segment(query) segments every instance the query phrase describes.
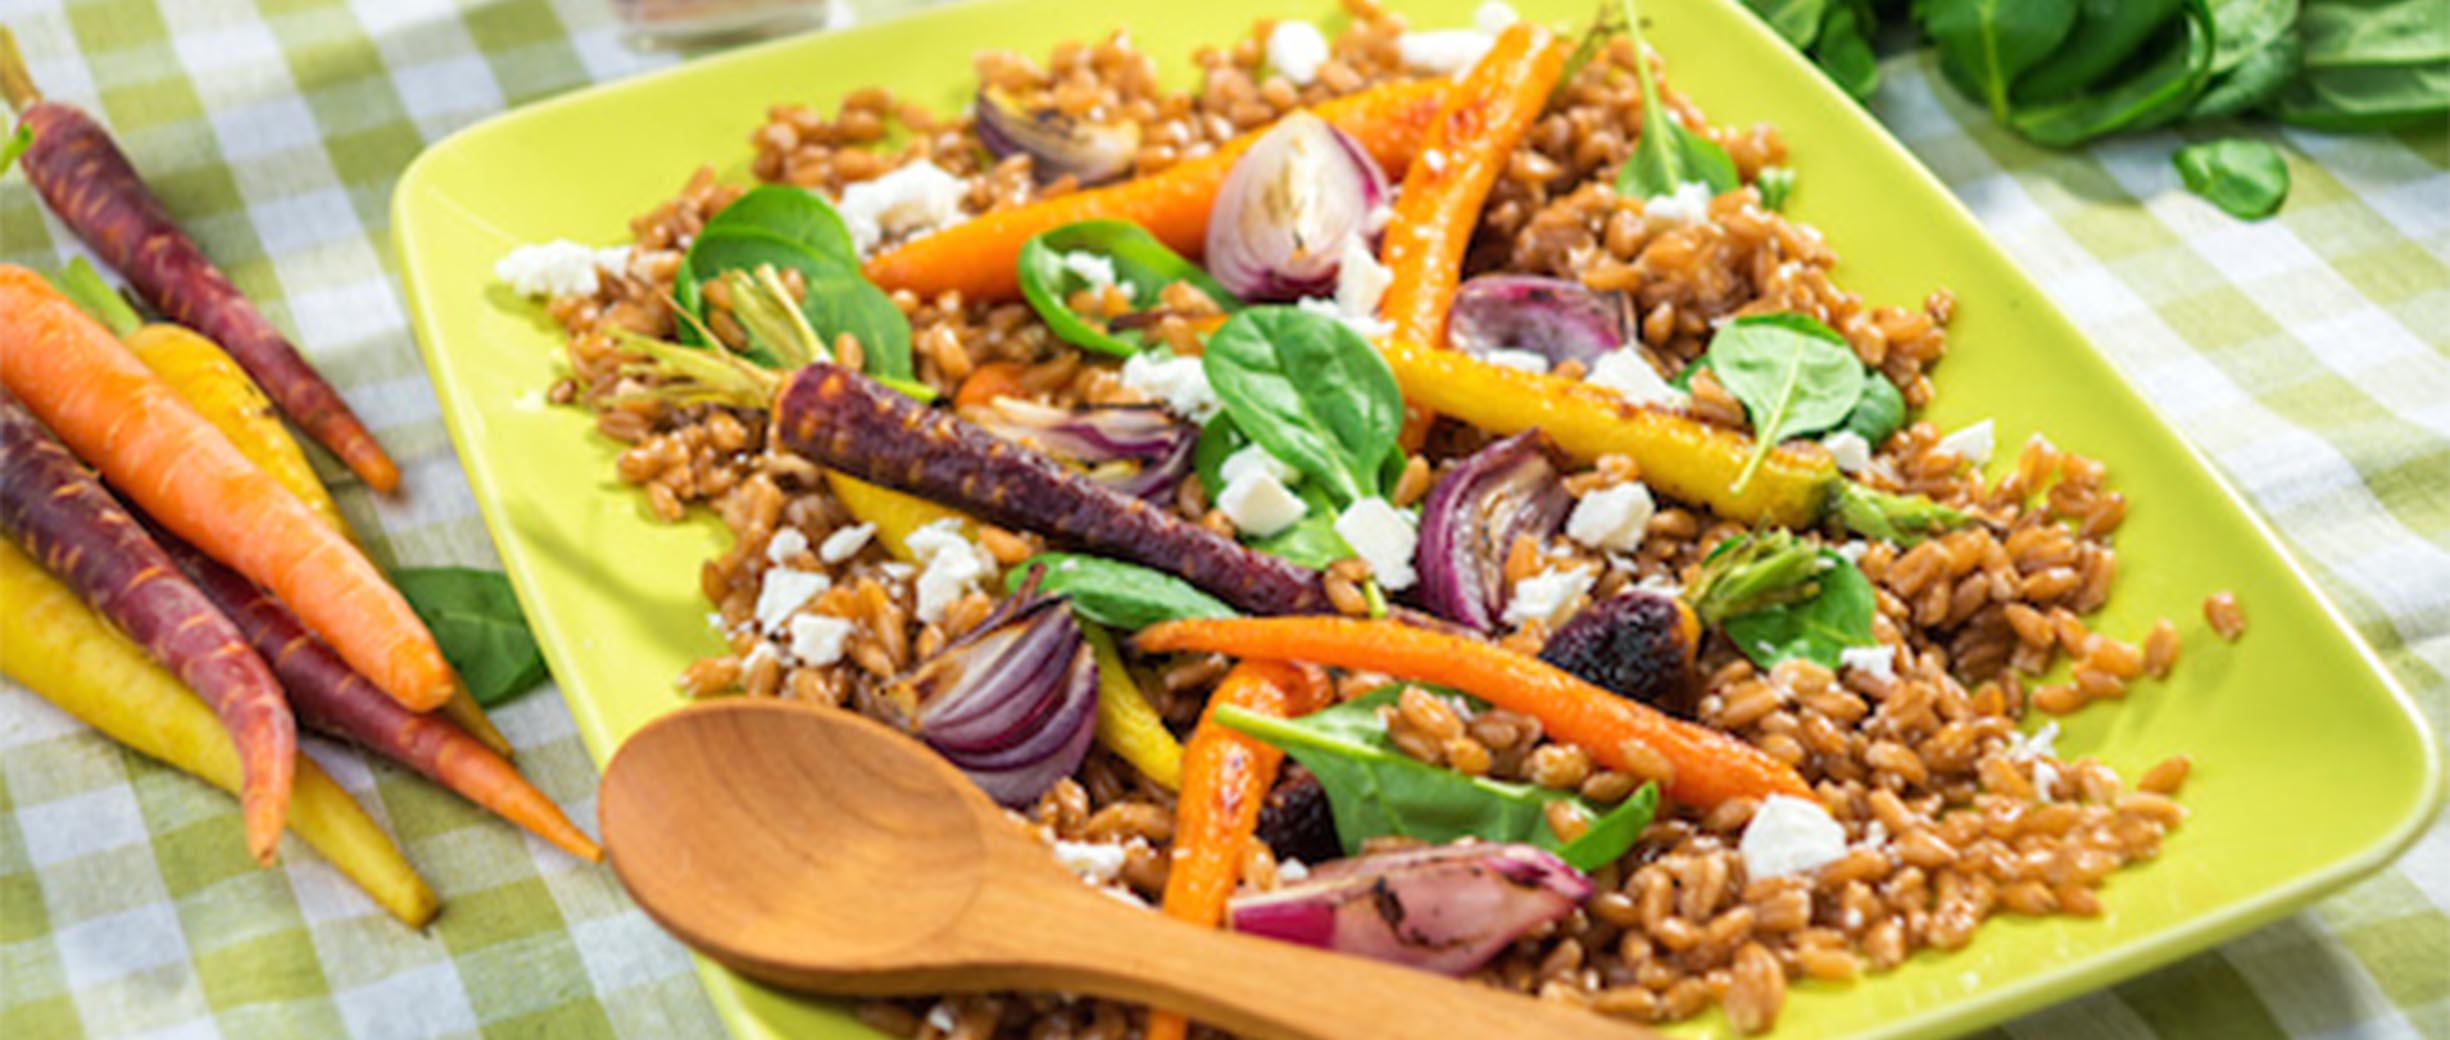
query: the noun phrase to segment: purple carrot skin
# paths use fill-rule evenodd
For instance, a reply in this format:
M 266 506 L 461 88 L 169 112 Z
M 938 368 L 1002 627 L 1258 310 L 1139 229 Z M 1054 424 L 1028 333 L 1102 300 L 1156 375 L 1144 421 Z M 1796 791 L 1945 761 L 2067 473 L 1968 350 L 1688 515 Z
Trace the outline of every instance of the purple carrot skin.
M 299 721 L 313 731 L 354 742 L 405 765 L 572 854 L 591 861 L 600 860 L 600 849 L 507 761 L 445 718 L 408 710 L 356 672 L 273 597 L 260 591 L 243 577 L 153 524 L 146 529 L 203 593 L 236 624 L 285 685 Z
M 859 374 L 828 363 L 816 363 L 795 372 L 777 399 L 774 424 L 779 444 L 811 460 L 868 481 L 914 494 L 1000 525 L 1033 530 L 1083 545 L 1094 551 L 1178 575 L 1247 613 L 1267 615 L 1331 612 L 1319 575 L 1282 558 L 1260 553 L 1171 514 L 1154 504 L 1117 493 L 1034 452 L 911 399 Z
M 103 128 L 77 107 L 41 99 L 25 76 L 12 40 L 0 40 L 0 58 L 15 75 L 0 75 L 11 105 L 35 137 L 19 162 L 28 179 L 53 210 L 166 317 L 213 340 L 237 360 L 294 423 L 327 448 L 376 491 L 389 492 L 398 486 L 399 469 L 347 404 L 176 223 Z
M 277 680 L 237 627 L 185 578 L 161 548 L 86 468 L 10 395 L 0 391 L 0 529 L 214 708 L 239 752 L 244 771 L 241 797 L 248 847 L 259 863 L 271 864 L 284 823 L 296 756 L 295 721 Z

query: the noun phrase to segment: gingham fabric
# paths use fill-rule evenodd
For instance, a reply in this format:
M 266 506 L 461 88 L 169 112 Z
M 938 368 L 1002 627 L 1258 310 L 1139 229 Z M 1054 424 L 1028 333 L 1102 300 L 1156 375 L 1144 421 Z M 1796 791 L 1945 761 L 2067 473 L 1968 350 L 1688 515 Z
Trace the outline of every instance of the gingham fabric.
M 1875 108 L 2151 397 L 2249 491 L 2421 701 L 2438 732 L 2450 722 L 2450 251 L 2450 143 L 2441 129 L 2376 137 L 2281 134 L 2297 185 L 2277 220 L 2241 225 L 2181 191 L 2167 157 L 2182 135 L 2158 133 L 2060 154 L 2025 146 L 1940 89 L 1919 58 L 1893 59 Z M 391 831 L 446 904 L 438 923 L 420 934 L 383 915 L 318 857 L 290 840 L 277 870 L 251 867 L 230 798 L 97 737 L 25 691 L 0 684 L 0 1036 L 716 1036 L 722 1031 L 679 950 L 623 899 L 607 870 L 583 866 L 401 770 L 322 746 L 316 756 Z M 445 435 L 392 276 L 387 223 L 391 183 L 423 145 L 502 108 L 669 61 L 627 50 L 602 0 L 0 0 L 43 88 L 97 112 L 206 249 L 300 342 L 405 465 L 407 495 L 378 499 L 326 465 L 348 516 L 384 565 L 493 564 L 492 553 Z M 2011 1037 L 2450 1037 L 2450 831 L 2437 827 L 2396 868 L 2249 938 L 1999 1029 Z M 536 782 L 591 827 L 594 776 L 559 698 L 544 690 L 495 713 Z M 14 174 L 0 182 L 0 260 L 53 266 L 80 248 Z

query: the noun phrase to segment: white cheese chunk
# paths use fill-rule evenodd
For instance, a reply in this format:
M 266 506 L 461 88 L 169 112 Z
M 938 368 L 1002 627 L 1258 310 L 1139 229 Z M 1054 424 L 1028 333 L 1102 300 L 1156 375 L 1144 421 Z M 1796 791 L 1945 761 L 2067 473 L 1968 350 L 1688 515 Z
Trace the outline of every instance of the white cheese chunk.
M 1082 279 L 1090 288 L 1101 291 L 1121 285 L 1114 264 L 1110 258 L 1089 253 L 1076 251 L 1059 254 L 1064 268 Z
M 1564 569 L 1552 567 L 1517 583 L 1507 604 L 1502 619 L 1508 625 L 1519 626 L 1536 621 L 1555 627 L 1590 589 L 1598 577 L 1596 569 L 1587 567 Z
M 1995 441 L 1993 420 L 1985 419 L 1952 432 L 1941 438 L 1935 446 L 1935 450 L 1952 453 L 1976 466 L 1986 463 L 1994 452 Z
M 1279 483 L 1289 486 L 1299 481 L 1300 473 L 1295 468 L 1280 461 L 1259 444 L 1250 444 L 1230 455 L 1219 465 L 1218 476 L 1221 482 L 1229 485 L 1235 482 L 1242 474 L 1255 471 L 1272 475 Z
M 2054 761 L 2056 757 L 2055 740 L 2060 733 L 2059 723 L 2055 720 L 2049 720 L 2031 734 L 2012 734 L 2006 753 L 2007 758 L 2028 761 L 2033 779 L 2033 784 L 2041 800 L 2048 801 L 2053 798 L 2059 777 Z
M 1306 86 L 1314 82 L 1318 69 L 1331 57 L 1328 41 L 1317 27 L 1308 21 L 1286 20 L 1275 24 L 1266 41 L 1265 54 L 1268 65 L 1297 86 Z
M 1309 868 L 1301 860 L 1288 858 L 1279 862 L 1277 867 L 1279 880 L 1288 883 L 1297 882 L 1307 879 L 1310 873 Z
M 941 619 L 945 610 L 955 601 L 977 588 L 994 570 L 993 560 L 983 550 L 962 536 L 958 520 L 944 519 L 922 526 L 907 536 L 905 543 L 912 556 L 921 562 L 921 569 L 915 583 L 915 613 L 920 620 L 931 623 Z
M 1407 70 L 1434 75 L 1460 75 L 1476 64 L 1495 42 L 1494 36 L 1475 29 L 1450 29 L 1403 33 L 1396 40 L 1400 60 Z
M 1347 238 L 1340 258 L 1335 303 L 1339 315 L 1366 338 L 1385 334 L 1387 327 L 1378 317 L 1379 304 L 1393 281 L 1393 273 L 1381 263 L 1362 238 L 1353 236 Z
M 791 616 L 812 599 L 828 590 L 832 582 L 825 574 L 774 566 L 764 573 L 754 613 L 759 630 L 768 633 L 779 633 Z
M 1707 185 L 1696 181 L 1681 182 L 1672 193 L 1648 197 L 1644 202 L 1643 215 L 1646 219 L 1677 225 L 1701 223 L 1708 221 L 1708 209 L 1713 197 Z
M 627 248 L 600 250 L 564 239 L 516 247 L 496 262 L 493 269 L 495 277 L 524 297 L 539 298 L 561 295 L 593 295 L 600 288 L 599 271 L 606 268 L 605 259 L 613 259 L 615 271 L 627 264 Z
M 1844 856 L 1847 842 L 1844 830 L 1818 803 L 1787 795 L 1771 795 L 1759 805 L 1741 837 L 1739 848 L 1750 881 L 1806 874 Z
M 1585 495 L 1577 502 L 1567 521 L 1565 534 L 1574 541 L 1597 549 L 1631 553 L 1638 548 L 1656 508 L 1655 500 L 1645 485 L 1638 482 L 1628 482 L 1600 489 Z
M 1852 539 L 1835 547 L 1833 551 L 1850 564 L 1859 566 L 1864 555 L 1869 551 L 1870 543 L 1861 539 Z
M 1417 522 L 1411 515 L 1393 506 L 1382 498 L 1373 496 L 1356 501 L 1335 520 L 1334 529 L 1362 560 L 1370 566 L 1373 578 L 1383 590 L 1397 591 L 1411 587 L 1418 580 L 1414 568 L 1414 557 L 1418 541 Z
M 860 523 L 839 528 L 828 535 L 820 545 L 818 551 L 819 558 L 829 564 L 840 563 L 852 557 L 865 547 L 875 534 L 876 528 L 873 523 Z
M 837 663 L 842 657 L 847 640 L 854 627 L 849 620 L 817 614 L 802 614 L 792 618 L 789 625 L 790 654 L 797 663 L 805 667 L 821 667 Z
M 1064 867 L 1086 880 L 1100 883 L 1111 882 L 1117 877 L 1127 858 L 1127 850 L 1124 845 L 1109 843 L 1093 843 L 1058 840 L 1053 845 L 1054 858 Z
M 767 543 L 765 554 L 770 562 L 777 565 L 787 564 L 791 558 L 809 549 L 809 542 L 797 528 L 783 527 L 774 532 Z
M 1858 671 L 1885 681 L 1892 682 L 1896 679 L 1895 662 L 1896 650 L 1888 645 L 1869 646 L 1843 648 L 1840 653 L 1840 664 L 1842 669 Z
M 1480 352 L 1477 356 L 1483 361 L 1536 374 L 1544 374 L 1550 370 L 1549 358 L 1537 351 L 1507 348 L 1501 348 Z
M 905 165 L 876 178 L 847 185 L 835 206 L 861 253 L 871 252 L 887 235 L 912 236 L 963 220 L 962 204 L 968 192 L 966 184 L 958 177 L 922 159 Z
M 1584 380 L 1588 384 L 1610 391 L 1635 404 L 1657 404 L 1681 408 L 1689 397 L 1666 382 L 1636 348 L 1628 346 L 1600 356 L 1592 365 Z
M 1821 441 L 1822 446 L 1830 452 L 1836 465 L 1841 472 L 1852 475 L 1861 473 L 1870 467 L 1872 462 L 1872 447 L 1864 437 L 1852 431 L 1842 430 L 1826 435 Z
M 1290 490 L 1274 473 L 1258 468 L 1247 468 L 1227 483 L 1217 497 L 1217 506 L 1241 533 L 1254 537 L 1267 537 L 1281 532 L 1303 518 L 1307 512 L 1307 504 Z
M 1161 401 L 1184 418 L 1203 425 L 1221 408 L 1198 357 L 1177 356 L 1165 351 L 1152 350 L 1136 354 L 1126 360 L 1119 374 L 1121 384 L 1145 396 Z
M 1510 5 L 1499 0 L 1488 0 L 1476 8 L 1474 14 L 1474 26 L 1479 32 L 1495 37 L 1520 19 L 1518 12 Z

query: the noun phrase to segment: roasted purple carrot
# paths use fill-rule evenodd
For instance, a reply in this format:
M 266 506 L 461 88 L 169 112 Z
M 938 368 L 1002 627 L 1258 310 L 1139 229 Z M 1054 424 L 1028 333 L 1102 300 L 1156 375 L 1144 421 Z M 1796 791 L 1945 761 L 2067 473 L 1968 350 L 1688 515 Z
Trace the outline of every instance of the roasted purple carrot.
M 233 623 L 179 571 L 162 549 L 84 466 L 12 396 L 0 390 L 0 533 L 6 534 L 214 708 L 240 754 L 244 776 L 241 797 L 248 847 L 259 863 L 272 862 L 286 815 L 296 756 L 295 720 L 276 678 Z

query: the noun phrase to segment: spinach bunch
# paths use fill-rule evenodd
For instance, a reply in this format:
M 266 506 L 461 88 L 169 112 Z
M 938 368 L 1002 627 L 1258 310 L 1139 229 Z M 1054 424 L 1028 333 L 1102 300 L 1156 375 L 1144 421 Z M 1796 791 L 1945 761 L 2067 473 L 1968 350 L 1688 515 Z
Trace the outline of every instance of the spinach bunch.
M 2274 103 L 2275 112 L 2282 121 L 2329 130 L 2383 130 L 2440 123 L 2450 112 L 2450 7 L 2439 0 L 2305 0 L 2297 25 L 2304 41 L 2299 73 Z
M 705 314 L 702 285 L 730 271 L 752 272 L 763 266 L 799 272 L 806 287 L 799 308 L 821 344 L 848 332 L 860 342 L 867 374 L 908 384 L 913 376 L 909 322 L 886 294 L 863 275 L 855 246 L 842 219 L 820 194 L 789 185 L 769 184 L 755 187 L 708 219 L 684 256 L 675 278 L 674 296 L 679 308 L 699 321 L 682 323 L 678 338 L 685 344 L 704 345 L 698 326 Z M 745 355 L 762 366 L 777 367 L 782 359 L 766 347 L 753 343 Z
M 1772 447 L 1791 437 L 1846 430 L 1877 446 L 1904 423 L 1904 398 L 1884 375 L 1861 364 L 1846 341 L 1829 327 L 1801 314 L 1750 315 L 1727 323 L 1714 334 L 1707 352 L 1672 382 L 1687 386 L 1693 372 L 1706 366 L 1745 408 L 1754 430 L 1755 450 L 1736 480 L 1737 489 L 1745 485 Z
M 443 654 L 479 704 L 491 708 L 542 683 L 547 674 L 545 662 L 506 577 L 498 572 L 456 567 L 402 569 L 391 573 L 392 582 L 433 635 Z
M 1024 246 L 1018 261 L 1018 280 L 1027 302 L 1059 338 L 1085 349 L 1126 357 L 1152 346 L 1141 326 L 1128 326 L 1079 313 L 1067 302 L 1074 293 L 1094 287 L 1090 278 L 1066 261 L 1076 255 L 1110 266 L 1117 286 L 1130 297 L 1135 314 L 1161 308 L 1163 289 L 1177 281 L 1191 284 L 1228 312 L 1238 309 L 1240 301 L 1199 267 L 1173 252 L 1137 224 L 1116 220 L 1095 220 L 1058 227 L 1034 236 Z

